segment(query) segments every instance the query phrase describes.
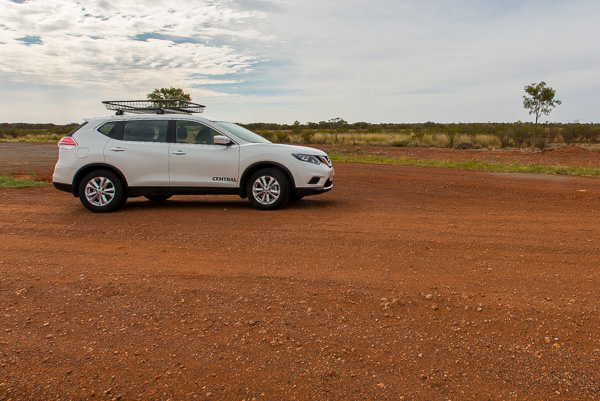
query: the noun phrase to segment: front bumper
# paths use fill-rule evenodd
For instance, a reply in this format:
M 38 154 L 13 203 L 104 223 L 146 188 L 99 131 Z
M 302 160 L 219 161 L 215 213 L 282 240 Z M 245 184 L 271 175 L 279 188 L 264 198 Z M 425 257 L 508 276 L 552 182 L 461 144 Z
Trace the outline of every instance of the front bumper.
M 325 193 L 333 189 L 333 183 L 329 183 L 331 184 L 322 187 L 314 188 L 296 188 L 295 191 L 296 196 L 303 197 L 305 196 L 316 195 L 320 194 Z
M 300 162 L 304 168 L 298 172 L 298 177 L 303 177 L 299 179 L 297 178 L 296 184 L 303 181 L 304 185 L 296 186 L 294 193 L 299 197 L 321 194 L 330 191 L 333 187 L 333 182 L 335 175 L 335 169 L 332 167 L 329 168 L 324 165 L 314 166 L 308 166 L 311 168 L 306 168 L 305 163 Z

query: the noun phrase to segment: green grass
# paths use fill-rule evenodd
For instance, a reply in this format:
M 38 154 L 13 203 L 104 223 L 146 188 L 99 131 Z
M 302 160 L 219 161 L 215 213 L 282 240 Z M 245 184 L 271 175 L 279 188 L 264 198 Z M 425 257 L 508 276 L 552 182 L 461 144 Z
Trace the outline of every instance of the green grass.
M 27 188 L 41 186 L 49 185 L 49 183 L 45 182 L 34 181 L 34 180 L 30 178 L 22 179 L 16 179 L 12 177 L 5 175 L 0 175 L 0 189 L 5 189 L 9 188 L 13 189 L 18 188 Z
M 494 163 L 468 160 L 464 161 L 420 159 L 392 158 L 381 156 L 365 156 L 351 155 L 342 153 L 332 152 L 330 155 L 332 161 L 355 163 L 378 164 L 410 166 L 431 167 L 492 172 L 504 172 L 546 174 L 595 177 L 600 177 L 600 169 L 596 168 L 576 167 L 552 166 L 534 164 L 526 165 L 515 163 L 511 164 L 501 163 Z

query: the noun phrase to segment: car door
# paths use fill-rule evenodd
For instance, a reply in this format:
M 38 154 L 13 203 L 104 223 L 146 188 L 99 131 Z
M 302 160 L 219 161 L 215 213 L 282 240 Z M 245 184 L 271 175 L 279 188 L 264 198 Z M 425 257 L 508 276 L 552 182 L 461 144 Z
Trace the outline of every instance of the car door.
M 235 144 L 227 146 L 214 144 L 214 136 L 220 134 L 207 126 L 199 122 L 191 120 L 175 120 L 175 140 L 170 145 L 169 159 L 170 177 L 170 188 L 183 188 L 187 187 L 204 188 L 237 188 L 239 179 L 239 146 Z
M 116 138 L 111 138 L 105 146 L 104 153 L 106 162 L 118 168 L 124 175 L 130 187 L 162 187 L 167 188 L 169 184 L 169 144 L 167 140 L 168 125 L 169 121 L 165 119 L 149 120 L 141 119 L 127 121 L 123 128 L 123 132 Z

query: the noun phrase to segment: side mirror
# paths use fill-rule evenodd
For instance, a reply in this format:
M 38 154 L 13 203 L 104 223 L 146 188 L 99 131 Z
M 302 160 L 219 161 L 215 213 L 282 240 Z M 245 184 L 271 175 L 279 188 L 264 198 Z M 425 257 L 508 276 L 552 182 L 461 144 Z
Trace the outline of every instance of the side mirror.
M 232 143 L 232 141 L 227 137 L 221 135 L 218 135 L 214 136 L 214 143 L 215 145 L 219 145 L 230 146 Z

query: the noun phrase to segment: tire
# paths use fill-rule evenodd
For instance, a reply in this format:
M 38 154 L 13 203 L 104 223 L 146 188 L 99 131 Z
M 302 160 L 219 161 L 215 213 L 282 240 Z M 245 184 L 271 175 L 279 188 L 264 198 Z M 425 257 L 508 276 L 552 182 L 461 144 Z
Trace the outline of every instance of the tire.
M 290 186 L 289 181 L 286 175 L 280 171 L 275 169 L 262 169 L 252 174 L 247 184 L 247 193 L 250 203 L 256 208 L 260 210 L 274 210 L 282 207 L 288 202 L 290 195 Z
M 122 207 L 127 199 L 124 186 L 120 178 L 112 172 L 107 170 L 97 170 L 86 175 L 81 182 L 79 186 L 79 198 L 84 207 L 93 212 L 100 213 L 112 212 Z
M 156 202 L 163 202 L 170 198 L 173 195 L 145 195 L 145 199 L 146 198 L 151 201 Z

